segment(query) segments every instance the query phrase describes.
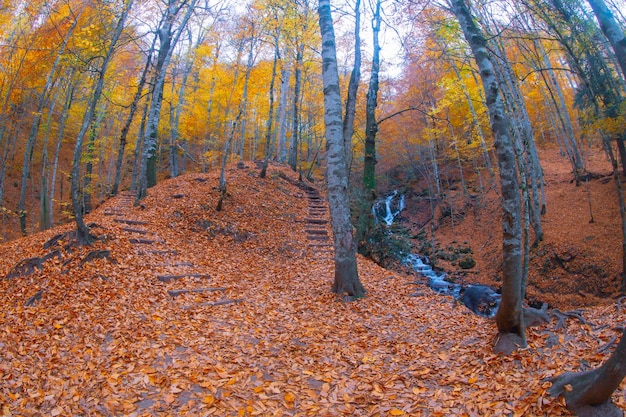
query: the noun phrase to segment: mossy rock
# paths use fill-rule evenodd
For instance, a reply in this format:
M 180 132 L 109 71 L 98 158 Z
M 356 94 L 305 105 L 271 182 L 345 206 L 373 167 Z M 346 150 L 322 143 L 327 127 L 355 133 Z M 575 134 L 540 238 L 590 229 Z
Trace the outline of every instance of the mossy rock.
M 476 264 L 475 260 L 474 259 L 470 257 L 468 257 L 461 259 L 459 262 L 459 266 L 463 269 L 472 269 Z

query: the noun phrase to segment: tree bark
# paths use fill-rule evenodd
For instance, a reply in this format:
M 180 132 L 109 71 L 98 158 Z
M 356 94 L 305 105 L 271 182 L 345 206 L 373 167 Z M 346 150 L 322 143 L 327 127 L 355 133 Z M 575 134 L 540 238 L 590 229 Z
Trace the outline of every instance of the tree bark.
M 278 122 L 277 145 L 277 160 L 282 163 L 287 162 L 287 143 L 286 139 L 287 129 L 287 101 L 289 93 L 289 83 L 291 76 L 291 69 L 285 66 L 281 71 L 281 75 L 280 96 L 278 112 Z
M 318 9 L 320 30 L 322 37 L 322 74 L 324 89 L 324 111 L 325 130 L 327 145 L 327 171 L 328 193 L 335 252 L 334 258 L 335 270 L 335 276 L 332 291 L 341 295 L 345 294 L 352 299 L 364 296 L 365 290 L 359 279 L 356 260 L 356 243 L 350 218 L 347 169 L 345 157 L 345 144 L 343 135 L 342 112 L 341 98 L 337 65 L 335 37 L 330 7 L 330 0 L 320 0 Z
M 49 224 L 54 227 L 54 201 L 59 158 L 63 138 L 66 124 L 69 114 L 69 110 L 71 106 L 73 99 L 75 85 L 74 76 L 74 70 L 72 69 L 68 77 L 68 85 L 66 93 L 65 102 L 59 122 L 59 126 L 57 136 L 57 140 L 53 162 L 53 167 L 50 181 L 49 202 Z
M 579 416 L 602 417 L 623 416 L 623 412 L 610 401 L 611 396 L 618 387 L 626 375 L 626 329 L 624 329 L 619 343 L 615 350 L 606 362 L 598 368 L 578 373 L 565 373 L 555 378 L 549 392 L 553 396 L 564 396 L 568 409 Z
M 160 43 L 155 69 L 152 96 L 143 143 L 141 158 L 141 165 L 136 197 L 136 204 L 147 194 L 147 188 L 156 185 L 156 157 L 158 134 L 166 72 L 171 60 L 173 51 L 194 10 L 197 0 L 192 0 L 188 3 L 182 2 L 179 6 L 176 0 L 169 0 L 162 20 L 162 24 L 158 32 Z M 178 27 L 173 29 L 174 20 L 186 3 L 187 10 Z
M 292 133 L 289 154 L 288 163 L 293 171 L 297 170 L 298 153 L 300 121 L 300 109 L 299 102 L 301 94 L 302 78 L 302 69 L 305 42 L 301 40 L 296 49 L 296 54 L 294 80 L 294 93 L 292 109 L 293 113 L 292 126 Z
M 499 334 L 494 351 L 509 354 L 518 348 L 526 346 L 526 341 L 522 310 L 521 286 L 522 282 L 522 245 L 521 212 L 518 176 L 512 142 L 510 135 L 510 122 L 504 108 L 497 79 L 484 37 L 475 23 L 464 0 L 451 0 L 452 11 L 456 15 L 480 72 L 482 82 L 497 154 L 502 198 L 503 250 L 503 273 L 502 300 L 496 316 L 496 322 Z
M 356 111 L 356 106 L 358 90 L 360 82 L 361 74 L 360 70 L 361 66 L 361 49 L 360 26 L 360 19 L 361 15 L 360 8 L 360 0 L 357 0 L 354 8 L 355 16 L 355 25 L 354 34 L 355 38 L 354 49 L 354 62 L 349 81 L 345 109 L 345 115 L 343 121 L 343 131 L 346 154 L 346 162 L 348 169 L 350 175 L 352 164 L 352 139 L 354 131 L 354 123 Z
M 120 135 L 118 152 L 115 167 L 115 175 L 111 193 L 114 197 L 118 192 L 121 179 L 121 174 L 125 149 L 127 140 L 127 136 L 134 118 L 139 102 L 143 95 L 143 89 L 149 73 L 157 37 L 156 35 L 153 39 L 152 44 L 147 54 L 145 63 L 138 86 L 132 101 L 126 121 L 121 131 Z
M 279 40 L 280 34 L 280 30 L 274 35 L 274 56 L 271 79 L 269 89 L 269 112 L 266 124 L 265 145 L 265 152 L 264 159 L 261 171 L 259 175 L 260 178 L 265 178 L 267 171 L 271 149 L 271 135 L 273 123 L 274 103 L 274 89 L 277 70 L 277 64 L 280 57 Z
M 39 96 L 37 108 L 35 112 L 28 139 L 26 143 L 22 169 L 22 174 L 20 195 L 20 199 L 18 205 L 18 211 L 20 223 L 20 228 L 23 235 L 26 235 L 26 219 L 25 200 L 26 196 L 27 182 L 30 176 L 30 168 L 34 146 L 38 133 L 44 106 L 46 105 L 48 98 L 48 93 L 53 86 L 56 80 L 56 71 L 60 63 L 68 43 L 77 25 L 79 17 L 84 9 L 84 6 L 75 17 L 73 22 L 63 40 L 63 42 L 48 74 L 43 90 Z
M 226 166 L 230 149 L 233 139 L 237 125 L 241 117 L 242 113 L 242 108 L 240 107 L 238 114 L 235 119 L 236 120 L 231 121 L 232 125 L 225 146 L 222 157 L 220 177 L 219 182 L 219 186 L 220 196 L 216 207 L 216 211 L 221 211 L 223 207 L 223 201 L 227 191 L 227 186 L 225 173 L 226 171 Z
M 256 42 L 254 38 L 249 39 L 250 43 L 247 62 L 243 88 L 241 107 L 242 111 L 241 130 L 241 139 L 239 153 L 240 160 L 243 161 L 244 159 L 245 147 L 246 119 L 248 100 L 249 81 L 252 68 L 255 60 L 254 49 Z
M 613 49 L 618 62 L 622 71 L 622 77 L 626 80 L 626 38 L 622 29 L 617 22 L 604 1 L 605 0 L 588 0 L 588 2 L 592 8 L 598 20 L 599 25 L 603 33 L 609 41 Z
M 378 130 L 378 125 L 375 112 L 376 112 L 379 83 L 380 55 L 379 36 L 381 19 L 380 0 L 377 0 L 372 21 L 373 39 L 373 48 L 372 65 L 366 103 L 366 123 L 363 176 L 363 184 L 365 195 L 370 194 L 376 190 L 375 166 L 376 164 L 376 137 Z
M 93 120 L 98 103 L 104 87 L 104 79 L 118 40 L 123 30 L 125 22 L 133 3 L 133 0 L 129 0 L 119 19 L 108 49 L 98 73 L 95 88 L 84 115 L 80 130 L 76 139 L 72 164 L 71 179 L 71 195 L 73 211 L 77 227 L 77 239 L 79 244 L 90 244 L 94 238 L 89 232 L 89 227 L 85 224 L 83 216 L 83 204 L 79 197 L 80 179 L 80 164 L 82 153 L 82 147 L 84 138 Z
M 370 78 L 366 101 L 366 125 L 364 154 L 363 177 L 363 187 L 357 224 L 357 230 L 356 234 L 358 249 L 364 254 L 365 247 L 364 246 L 373 224 L 372 207 L 376 197 L 376 173 L 375 168 L 376 162 L 376 137 L 378 130 L 378 123 L 376 119 L 376 112 L 379 83 L 380 57 L 379 35 L 381 20 L 381 1 L 377 0 L 375 6 L 374 15 L 372 19 L 373 41 L 373 52 Z

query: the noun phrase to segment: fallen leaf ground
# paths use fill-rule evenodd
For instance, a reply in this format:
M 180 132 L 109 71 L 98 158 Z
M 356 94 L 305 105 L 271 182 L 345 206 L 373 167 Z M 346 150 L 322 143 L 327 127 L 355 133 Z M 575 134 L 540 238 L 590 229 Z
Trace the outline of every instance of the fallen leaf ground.
M 615 303 L 620 296 L 620 288 L 622 267 L 621 254 L 622 241 L 617 192 L 610 165 L 604 152 L 599 149 L 586 149 L 587 170 L 595 175 L 589 182 L 576 186 L 570 166 L 565 156 L 560 154 L 558 148 L 544 147 L 539 154 L 545 181 L 546 213 L 541 217 L 545 240 L 531 250 L 527 293 L 530 300 L 540 303 L 547 302 L 553 307 L 568 309 Z M 441 208 L 449 206 L 449 200 L 438 201 L 434 217 L 436 243 L 443 249 L 468 245 L 472 250 L 476 266 L 470 270 L 464 270 L 444 260 L 438 260 L 438 266 L 454 274 L 462 284 L 481 283 L 497 287 L 501 286 L 501 217 L 499 206 L 499 185 L 495 181 L 484 195 L 478 189 L 478 181 L 468 178 L 468 187 L 475 198 L 469 198 L 460 190 L 460 181 L 456 178 L 457 190 L 448 192 L 454 208 L 455 219 L 441 217 Z M 414 233 L 420 230 L 430 231 L 430 227 L 423 227 L 430 216 L 430 203 L 417 197 L 407 199 L 407 209 L 404 216 Z M 483 177 L 483 187 L 489 188 L 488 179 Z M 452 174 L 458 173 L 456 166 Z
M 216 212 L 218 178 L 213 174 L 191 174 L 156 185 L 139 207 L 132 207 L 132 196 L 122 195 L 110 200 L 86 218 L 102 239 L 90 247 L 65 247 L 67 239 L 46 250 L 42 245 L 55 235 L 70 230 L 71 225 L 0 245 L 0 276 L 5 277 L 21 259 L 42 256 L 56 248 L 60 253 L 30 275 L 0 281 L 0 410 L 3 416 L 249 416 L 389 416 L 490 416 L 494 415 L 544 416 L 569 415 L 560 400 L 547 397 L 548 378 L 562 372 L 597 366 L 609 355 L 598 351 L 618 333 L 614 328 L 625 318 L 614 302 L 584 309 L 585 325 L 571 319 L 559 330 L 555 322 L 528 331 L 529 347 L 508 358 L 491 354 L 494 324 L 417 284 L 415 277 L 388 271 L 365 259 L 359 257 L 359 271 L 369 296 L 356 302 L 343 303 L 330 293 L 334 264 L 317 245 L 324 240 L 312 240 L 307 221 L 313 213 L 308 193 L 294 185 L 296 177 L 286 168 L 271 166 L 266 179 L 260 179 L 254 166 L 228 169 L 228 195 L 222 212 Z M 92 250 L 110 250 L 109 257 L 82 262 Z M 622 388 L 614 396 L 614 401 L 626 410 Z M 28 307 L 24 304 L 41 289 L 41 299 Z M 173 297 L 167 290 L 198 290 Z

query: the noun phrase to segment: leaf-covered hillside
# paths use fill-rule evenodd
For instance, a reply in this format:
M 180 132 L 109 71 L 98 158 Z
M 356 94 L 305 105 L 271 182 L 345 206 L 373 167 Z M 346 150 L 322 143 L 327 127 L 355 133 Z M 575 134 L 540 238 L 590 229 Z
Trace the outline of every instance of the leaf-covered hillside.
M 137 208 L 132 206 L 132 196 L 122 195 L 110 200 L 86 218 L 101 239 L 91 247 L 71 246 L 71 234 L 54 237 L 72 230 L 70 225 L 0 245 L 0 277 L 16 272 L 16 277 L 0 280 L 0 409 L 3 416 L 177 416 L 289 416 L 412 416 L 569 415 L 560 401 L 547 396 L 548 378 L 564 371 L 596 366 L 609 354 L 602 348 L 618 334 L 613 327 L 625 318 L 613 304 L 584 310 L 585 325 L 578 320 L 556 321 L 528 331 L 529 348 L 505 358 L 490 353 L 495 324 L 414 283 L 417 278 L 389 272 L 360 257 L 359 272 L 369 296 L 346 304 L 330 293 L 334 268 L 325 241 L 323 213 L 310 207 L 320 205 L 313 191 L 297 186 L 296 175 L 282 166 L 271 166 L 267 178 L 261 180 L 254 165 L 229 168 L 228 195 L 222 212 L 216 212 L 218 174 L 190 174 L 158 184 Z M 613 400 L 626 410 L 623 391 L 618 390 Z M 39 258 L 19 270 L 13 268 L 26 258 Z

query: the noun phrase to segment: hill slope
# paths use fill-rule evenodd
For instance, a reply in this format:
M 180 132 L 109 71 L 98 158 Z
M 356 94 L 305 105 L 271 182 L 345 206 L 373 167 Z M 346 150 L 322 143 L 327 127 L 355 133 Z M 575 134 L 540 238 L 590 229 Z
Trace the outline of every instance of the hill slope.
M 568 160 L 554 148 L 542 148 L 539 156 L 544 172 L 547 209 L 542 218 L 544 241 L 531 250 L 527 297 L 564 309 L 614 303 L 618 299 L 621 280 L 621 229 L 617 193 L 610 166 L 603 151 L 587 149 L 587 169 L 596 175 L 588 182 L 576 187 Z M 479 282 L 497 287 L 501 284 L 501 222 L 499 188 L 496 181 L 489 191 L 481 195 L 477 184 L 469 181 L 472 199 L 463 194 L 459 186 L 448 194 L 448 200 L 438 202 L 434 217 L 436 244 L 445 257 L 458 248 L 470 247 L 477 266 L 469 270 L 463 270 L 449 260 L 432 258 L 448 272 L 462 272 L 456 278 L 465 283 Z M 414 193 L 407 199 L 406 222 L 416 234 L 419 230 L 430 231 L 430 225 L 423 227 L 430 214 L 430 203 L 421 199 L 419 193 Z M 442 216 L 442 210 L 448 209 L 451 199 L 453 206 L 453 215 Z M 431 238 L 430 233 L 423 235 Z
M 569 415 L 559 400 L 546 397 L 546 377 L 585 366 L 595 366 L 608 356 L 597 351 L 617 334 L 611 325 L 624 321 L 624 313 L 612 305 L 584 310 L 585 326 L 572 319 L 557 327 L 557 321 L 528 331 L 529 348 L 507 358 L 493 356 L 490 348 L 495 331 L 493 323 L 412 282 L 416 279 L 389 272 L 360 257 L 359 271 L 369 296 L 351 303 L 343 303 L 330 293 L 334 266 L 310 231 L 307 193 L 293 184 L 296 178 L 285 168 L 274 166 L 262 181 L 252 169 L 231 167 L 228 172 L 229 195 L 221 212 L 214 211 L 218 196 L 216 175 L 191 174 L 156 185 L 139 208 L 130 206 L 130 196 L 117 196 L 86 218 L 99 226 L 93 230 L 104 238 L 89 248 L 66 247 L 68 236 L 46 250 L 41 246 L 54 236 L 70 230 L 68 226 L 0 245 L 0 276 L 5 277 L 20 260 L 60 251 L 30 274 L 0 281 L 0 409 L 4 415 L 203 416 L 259 415 L 364 416 L 407 415 Z M 614 398 L 626 410 L 621 389 Z M 167 293 L 178 290 L 196 290 L 188 293 Z

